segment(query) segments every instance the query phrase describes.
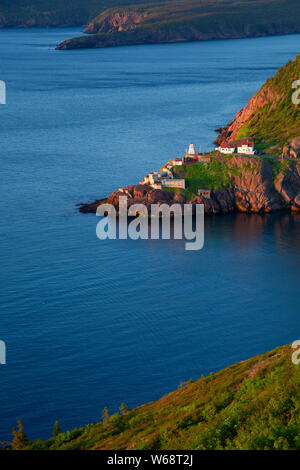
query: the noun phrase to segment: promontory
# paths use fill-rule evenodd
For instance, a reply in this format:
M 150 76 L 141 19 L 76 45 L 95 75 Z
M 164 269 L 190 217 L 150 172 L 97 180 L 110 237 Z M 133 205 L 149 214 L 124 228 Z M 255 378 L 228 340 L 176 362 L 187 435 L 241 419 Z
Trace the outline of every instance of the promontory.
M 161 155 L 164 163 L 159 171 L 155 171 L 145 176 L 139 183 L 117 190 L 106 198 L 80 207 L 80 212 L 96 212 L 97 206 L 105 202 L 112 203 L 118 210 L 119 196 L 127 196 L 128 207 L 136 203 L 144 203 L 149 210 L 152 203 L 169 204 L 175 203 L 196 205 L 204 204 L 205 214 L 227 213 L 236 211 L 252 213 L 268 213 L 281 210 L 300 211 L 300 104 L 298 104 L 297 91 L 293 87 L 300 75 L 300 53 L 294 61 L 289 62 L 277 72 L 275 76 L 270 78 L 228 125 L 218 130 L 215 150 L 207 153 L 196 153 L 192 142 L 185 156 L 166 159 L 166 155 Z

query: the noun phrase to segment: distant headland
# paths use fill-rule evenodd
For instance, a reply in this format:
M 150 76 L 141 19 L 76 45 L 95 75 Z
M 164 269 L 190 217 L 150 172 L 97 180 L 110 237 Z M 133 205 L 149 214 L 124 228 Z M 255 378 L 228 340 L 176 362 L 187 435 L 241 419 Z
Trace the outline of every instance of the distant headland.
M 145 2 L 142 6 L 136 1 L 129 5 L 124 6 L 118 5 L 103 11 L 99 11 L 97 16 L 89 23 L 85 30 L 88 35 L 62 41 L 56 48 L 61 49 L 98 48 L 131 45 L 166 43 L 247 38 L 300 33 L 300 5 L 298 0 L 254 0 L 250 1 L 220 0 L 213 2 L 206 0 L 173 0 L 165 2 Z

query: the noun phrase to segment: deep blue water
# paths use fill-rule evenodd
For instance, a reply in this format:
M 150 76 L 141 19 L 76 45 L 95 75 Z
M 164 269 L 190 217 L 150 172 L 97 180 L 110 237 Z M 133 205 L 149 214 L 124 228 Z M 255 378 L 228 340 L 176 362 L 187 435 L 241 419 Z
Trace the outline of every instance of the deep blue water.
M 9 439 L 16 417 L 21 417 L 29 437 L 49 436 L 55 419 L 66 429 L 98 420 L 105 404 L 113 413 L 124 400 L 131 407 L 155 399 L 177 387 L 180 382 L 205 374 L 293 340 L 299 337 L 299 254 L 300 250 L 299 217 L 284 214 L 267 216 L 221 216 L 206 219 L 205 248 L 198 252 L 186 252 L 182 241 L 99 241 L 95 236 L 96 216 L 79 214 L 75 204 L 106 196 L 118 187 L 134 183 L 172 157 L 181 156 L 190 140 L 205 149 L 212 147 L 216 128 L 228 122 L 270 75 L 299 52 L 299 36 L 184 44 L 129 47 L 102 50 L 54 51 L 54 45 L 61 40 L 78 34 L 78 30 L 0 30 L 0 79 L 7 83 L 7 105 L 0 107 L 1 189 L 1 313 L 0 338 L 7 343 L 7 365 L 0 367 L 1 380 L 0 397 L 1 404 L 0 439 Z

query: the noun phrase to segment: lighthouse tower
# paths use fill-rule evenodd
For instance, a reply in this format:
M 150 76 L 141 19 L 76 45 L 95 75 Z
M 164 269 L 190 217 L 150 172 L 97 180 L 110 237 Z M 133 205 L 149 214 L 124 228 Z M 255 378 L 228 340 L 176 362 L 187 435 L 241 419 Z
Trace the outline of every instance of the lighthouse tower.
M 193 155 L 193 157 L 196 153 L 195 150 L 194 145 L 195 144 L 191 143 L 189 145 L 188 153 L 189 155 Z

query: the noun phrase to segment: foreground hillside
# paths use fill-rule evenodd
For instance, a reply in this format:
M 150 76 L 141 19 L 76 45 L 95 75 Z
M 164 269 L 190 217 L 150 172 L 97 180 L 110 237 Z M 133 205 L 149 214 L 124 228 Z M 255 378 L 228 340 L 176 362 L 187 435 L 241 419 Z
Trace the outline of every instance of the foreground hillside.
M 142 44 L 147 44 L 220 39 L 254 37 L 281 34 L 300 33 L 300 5 L 298 0 L 213 0 L 176 0 L 164 2 L 160 4 L 135 5 L 112 8 L 100 13 L 89 25 L 86 30 L 87 33 L 97 33 L 90 36 L 85 36 L 65 41 L 59 45 L 57 49 L 89 48 Z
M 46 441 L 38 440 L 28 444 L 25 448 L 36 449 L 296 449 L 300 450 L 300 366 L 294 365 L 291 360 L 293 350 L 288 345 L 229 367 L 215 374 L 182 384 L 179 389 L 163 397 L 159 400 L 128 411 L 123 405 L 120 412 L 109 417 L 104 413 L 104 421 L 63 433 Z
M 238 112 L 234 120 L 222 129 L 219 129 L 220 134 L 215 143 L 220 144 L 230 140 L 234 140 L 245 137 L 252 138 L 255 142 L 257 148 L 262 151 L 267 151 L 277 156 L 281 156 L 283 149 L 286 157 L 297 157 L 300 153 L 300 135 L 300 105 L 294 104 L 292 100 L 292 96 L 295 91 L 292 87 L 293 82 L 300 79 L 300 53 L 293 62 L 291 61 L 281 68 L 274 77 L 269 78 L 259 91 L 253 96 L 245 107 Z

